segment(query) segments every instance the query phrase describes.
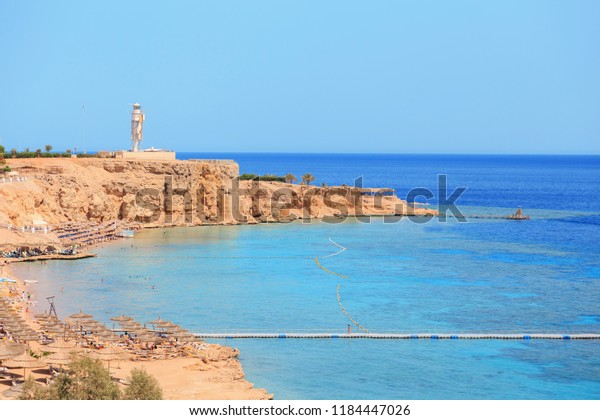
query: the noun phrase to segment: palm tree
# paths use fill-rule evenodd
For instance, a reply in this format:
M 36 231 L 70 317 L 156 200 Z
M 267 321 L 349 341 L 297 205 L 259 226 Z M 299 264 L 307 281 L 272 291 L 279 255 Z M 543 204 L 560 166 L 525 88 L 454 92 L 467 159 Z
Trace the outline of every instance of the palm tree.
M 30 152 L 30 148 L 28 147 L 27 146 L 24 150 L 25 153 L 29 153 Z
M 42 152 L 41 149 L 37 148 L 39 149 L 36 149 L 36 154 L 38 158 L 40 157 Z
M 297 181 L 297 180 L 296 176 L 290 173 L 289 173 L 284 176 L 286 183 L 293 183 Z
M 316 178 L 309 173 L 306 173 L 306 174 L 302 176 L 302 182 L 307 185 L 310 185 L 310 182 L 314 181 L 315 179 Z
M 11 155 L 14 159 L 17 155 L 17 150 L 14 148 L 12 148 L 11 151 Z
M 71 154 L 72 150 L 71 152 L 71 149 L 66 149 L 66 153 L 69 154 Z
M 51 153 L 50 152 L 53 148 L 53 146 L 48 144 L 48 145 L 45 146 L 45 149 L 47 153 Z

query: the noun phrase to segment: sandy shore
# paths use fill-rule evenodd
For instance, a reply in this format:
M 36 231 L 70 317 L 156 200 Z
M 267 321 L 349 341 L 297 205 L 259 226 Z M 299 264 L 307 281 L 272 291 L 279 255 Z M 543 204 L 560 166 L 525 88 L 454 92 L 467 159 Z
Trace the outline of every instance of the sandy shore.
M 272 399 L 274 395 L 261 388 L 256 388 L 244 378 L 244 374 L 241 364 L 238 359 L 238 350 L 229 347 L 204 343 L 194 356 L 180 357 L 169 359 L 148 360 L 140 361 L 125 360 L 111 363 L 111 374 L 115 380 L 125 379 L 129 376 L 132 369 L 142 367 L 157 379 L 163 390 L 164 399 L 244 400 L 259 399 Z M 10 287 L 14 287 L 14 296 L 19 297 L 24 290 L 26 294 L 29 289 L 27 284 L 21 279 L 16 278 L 11 272 L 9 266 L 1 266 L 2 277 L 8 277 L 18 280 L 16 284 L 0 283 L 0 290 L 5 297 Z M 36 331 L 39 327 L 33 317 L 33 313 L 41 312 L 40 307 L 36 310 L 29 305 L 16 305 L 20 310 L 23 317 Z M 31 374 L 39 383 L 44 383 L 49 374 L 47 369 L 27 370 L 27 375 Z M 0 380 L 0 399 L 5 399 L 1 394 L 12 385 L 10 380 Z M 32 342 L 30 347 L 35 351 L 44 347 L 40 343 Z M 13 373 L 23 375 L 22 369 L 12 369 Z

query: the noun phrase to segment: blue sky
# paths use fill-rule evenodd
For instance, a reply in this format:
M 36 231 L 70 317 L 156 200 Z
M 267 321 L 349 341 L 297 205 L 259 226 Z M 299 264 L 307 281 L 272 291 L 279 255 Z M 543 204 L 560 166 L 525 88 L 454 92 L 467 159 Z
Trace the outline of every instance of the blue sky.
M 532 153 L 600 154 L 600 1 L 289 1 L 65 2 L 0 0 L 0 144 L 21 149 L 54 145 L 55 149 L 99 150 L 129 148 L 129 104 L 140 102 L 147 115 L 143 146 L 172 148 L 178 151 L 237 152 Z

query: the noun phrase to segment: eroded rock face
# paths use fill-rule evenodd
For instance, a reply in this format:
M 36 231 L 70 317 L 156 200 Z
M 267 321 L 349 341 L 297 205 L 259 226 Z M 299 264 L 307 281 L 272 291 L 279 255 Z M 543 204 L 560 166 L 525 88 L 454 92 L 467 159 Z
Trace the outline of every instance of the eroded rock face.
M 239 169 L 236 163 L 209 164 L 187 161 L 163 162 L 122 161 L 90 158 L 86 159 L 30 159 L 14 160 L 9 163 L 16 170 L 27 161 L 27 166 L 36 170 L 23 174 L 29 181 L 0 186 L 0 223 L 9 223 L 17 226 L 30 225 L 34 216 L 53 224 L 68 222 L 101 222 L 111 220 L 120 220 L 152 225 L 171 224 L 200 224 L 210 220 L 217 222 L 218 208 L 217 191 L 231 188 L 231 180 L 237 177 Z M 205 216 L 201 219 L 186 217 L 195 210 L 193 200 L 198 190 L 204 190 L 203 208 L 198 211 Z
M 361 215 L 406 214 L 412 210 L 405 202 L 393 196 L 378 197 L 362 196 L 359 190 L 349 187 L 318 187 L 272 182 L 237 181 L 239 170 L 237 163 L 187 161 L 157 162 L 88 158 L 84 159 L 21 159 L 9 161 L 9 165 L 18 171 L 20 165 L 26 165 L 30 173 L 24 173 L 28 180 L 20 183 L 0 185 L 0 223 L 9 223 L 17 226 L 30 225 L 33 218 L 41 218 L 53 225 L 69 222 L 103 222 L 117 220 L 149 226 L 287 222 L 300 219 Z M 418 209 L 415 214 L 431 212 Z

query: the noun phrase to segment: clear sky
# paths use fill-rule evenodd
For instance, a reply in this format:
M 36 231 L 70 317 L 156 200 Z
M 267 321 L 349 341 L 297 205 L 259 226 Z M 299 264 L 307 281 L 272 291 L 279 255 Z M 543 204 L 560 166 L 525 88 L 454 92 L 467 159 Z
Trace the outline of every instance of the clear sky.
M 373 152 L 418 153 L 567 153 L 600 154 L 600 1 L 505 0 L 499 1 L 332 1 L 94 1 L 48 1 L 0 0 L 0 143 L 7 147 L 39 149 L 49 143 L 56 149 L 100 150 L 129 148 L 130 104 L 140 102 L 147 115 L 142 145 L 186 151 L 227 152 Z

